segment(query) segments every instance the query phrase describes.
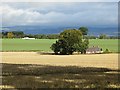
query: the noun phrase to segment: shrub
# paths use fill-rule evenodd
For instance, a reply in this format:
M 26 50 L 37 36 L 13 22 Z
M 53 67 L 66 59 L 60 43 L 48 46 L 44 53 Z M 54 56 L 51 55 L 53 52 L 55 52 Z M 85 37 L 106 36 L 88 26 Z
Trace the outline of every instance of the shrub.
M 103 52 L 106 53 L 112 53 L 108 50 L 110 49 L 107 49 Z

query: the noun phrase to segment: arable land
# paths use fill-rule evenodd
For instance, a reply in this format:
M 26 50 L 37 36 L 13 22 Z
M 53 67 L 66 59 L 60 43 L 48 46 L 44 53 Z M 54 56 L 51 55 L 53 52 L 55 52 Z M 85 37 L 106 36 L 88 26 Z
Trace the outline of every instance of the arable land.
M 86 67 L 101 67 L 105 68 L 118 69 L 118 54 L 94 54 L 78 55 L 42 55 L 41 53 L 37 52 L 2 52 L 2 63 L 20 64 L 32 64 L 47 65 L 55 65 L 60 66 L 58 65 L 62 66 L 71 65 Z
M 118 54 L 100 54 L 80 55 L 42 55 L 41 53 L 33 52 L 1 52 L 2 54 L 2 86 L 0 86 L 6 90 L 8 88 L 11 90 L 14 88 L 13 90 L 21 90 L 22 88 L 26 89 L 30 89 L 34 90 L 36 88 L 96 88 L 100 89 L 107 88 L 120 88 L 119 76 L 120 76 L 119 70 L 118 67 Z
M 114 53 L 106 54 L 90 54 L 80 55 L 82 54 L 76 55 L 53 55 L 48 52 L 51 52 L 50 45 L 51 47 L 52 43 L 56 41 L 55 39 L 40 39 L 32 40 L 12 39 L 3 39 L 2 42 L 3 40 L 2 46 L 3 52 L 0 52 L 0 56 L 2 60 L 1 62 L 2 66 L 2 86 L 0 86 L 0 88 L 7 90 L 8 87 L 11 90 L 14 88 L 13 90 L 21 90 L 21 88 L 27 89 L 31 88 L 35 89 L 36 88 L 98 88 L 101 90 L 103 90 L 103 88 L 120 88 L 119 75 L 120 77 L 119 68 L 119 54 L 115 52 L 118 52 L 118 41 L 117 39 L 113 40 L 109 40 L 105 39 L 102 40 L 98 39 L 90 40 L 90 42 L 89 46 L 98 46 L 102 48 L 104 49 L 102 50 L 108 49 Z M 30 51 L 36 51 L 34 52 L 28 52 Z
M 31 40 L 15 39 L 2 39 L 2 51 L 43 51 L 48 52 L 52 51 L 50 48 L 52 44 L 57 40 L 55 39 L 39 39 Z M 107 48 L 110 52 L 118 52 L 118 39 L 90 39 L 89 42 L 89 47 L 94 46 L 98 46 L 103 49 L 104 52 Z

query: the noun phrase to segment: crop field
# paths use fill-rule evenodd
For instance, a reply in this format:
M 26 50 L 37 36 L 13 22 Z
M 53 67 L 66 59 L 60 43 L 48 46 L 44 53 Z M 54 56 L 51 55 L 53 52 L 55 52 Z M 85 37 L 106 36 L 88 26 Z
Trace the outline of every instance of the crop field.
M 120 88 L 120 83 L 118 79 L 120 75 L 119 70 L 118 58 L 118 54 L 114 53 L 106 54 L 101 54 L 71 55 L 53 55 L 49 53 L 50 54 L 45 53 L 51 51 L 50 46 L 57 40 L 53 39 L 40 39 L 32 40 L 12 39 L 3 39 L 2 42 L 2 47 L 3 51 L 10 51 L 8 52 L 0 52 L 2 56 L 2 86 L 0 86 L 0 88 L 3 87 L 4 89 L 2 90 L 8 90 L 4 88 L 9 88 L 11 90 L 21 90 L 22 88 L 27 89 L 29 88 L 33 90 L 40 88 L 96 88 L 102 90 L 104 89 L 102 88 Z M 108 49 L 113 52 L 117 52 L 118 48 L 118 40 L 109 39 L 99 40 L 101 39 L 96 39 L 94 40 L 90 40 L 90 46 L 98 46 L 102 48 L 104 49 L 102 50 Z M 38 51 L 36 52 L 28 52 L 30 51 Z M 21 51 L 19 52 L 13 52 L 15 51 Z M 46 51 L 44 52 L 39 52 L 41 51 Z
M 72 66 L 70 65 L 74 66 L 89 67 L 97 67 L 102 68 L 100 67 L 114 69 L 118 69 L 118 54 L 93 54 L 87 55 L 89 54 L 83 55 L 42 55 L 41 53 L 35 52 L 2 52 L 2 63 L 20 64 L 35 64 L 46 65 L 50 65 L 55 66 L 53 65 L 60 66 Z
M 34 90 L 42 88 L 95 88 L 98 90 L 104 90 L 104 88 L 120 88 L 120 84 L 118 80 L 118 76 L 120 75 L 117 70 L 113 70 L 105 68 L 86 67 L 68 66 L 54 66 L 44 65 L 26 64 L 4 64 L 6 63 L 2 64 L 2 79 L 2 83 L 4 86 L 4 88 L 6 87 L 11 88 L 10 90 L 23 90 L 23 88 L 26 90 Z M 1 89 L 4 90 L 8 90 L 8 89 Z M 16 88 L 17 89 L 11 89 L 14 88 Z
M 30 40 L 16 39 L 2 39 L 2 50 L 5 51 L 51 51 L 50 47 L 52 44 L 53 43 L 57 40 L 53 39 L 42 39 Z
M 120 75 L 118 65 L 118 54 L 102 54 L 82 55 L 41 55 L 41 53 L 35 52 L 2 52 L 2 84 L 4 87 L 5 88 L 7 87 L 12 89 L 13 88 L 18 88 L 14 90 L 19 90 L 21 88 L 34 88 L 33 90 L 36 88 L 97 88 L 101 90 L 103 90 L 103 88 L 120 88 L 120 83 L 118 80 L 118 79 Z
M 101 54 L 81 55 L 44 55 L 38 52 L 1 52 L 2 54 L 2 87 L 5 88 L 11 88 L 8 90 L 22 90 L 22 88 L 26 89 L 31 88 L 29 89 L 33 88 L 33 90 L 40 88 L 97 88 L 101 90 L 103 90 L 103 88 L 120 88 L 120 83 L 118 80 L 118 79 L 120 75 L 118 65 L 118 54 Z M 4 89 L 7 90 L 9 89 Z
M 35 52 L 2 52 L 2 86 L 3 84 L 4 88 L 8 87 L 9 88 L 20 88 L 14 90 L 18 90 L 21 88 L 34 88 L 33 90 L 36 88 L 98 88 L 101 90 L 103 90 L 103 88 L 120 88 L 120 83 L 118 80 L 118 78 L 120 75 L 118 67 L 118 54 L 101 54 L 81 55 L 41 55 L 41 53 Z
M 53 66 L 45 65 L 27 64 L 7 64 L 3 63 L 2 66 L 2 84 L 4 85 L 4 89 L 5 87 L 11 88 L 11 89 L 10 90 L 14 90 L 12 88 L 16 88 L 15 90 L 22 90 L 24 88 L 25 90 L 25 88 L 30 90 L 34 90 L 42 88 L 95 88 L 98 90 L 102 90 L 105 88 L 120 88 L 120 83 L 118 79 L 120 74 L 118 70 L 114 70 L 106 68 L 87 67 L 69 66 Z M 5 89 L 6 90 L 8 90 L 9 89 Z
M 51 51 L 50 46 L 57 40 L 55 39 L 40 39 L 30 40 L 14 39 L 2 39 L 2 51 Z M 98 46 L 102 48 L 104 52 L 107 48 L 108 49 L 112 52 L 118 52 L 118 39 L 93 39 L 89 40 L 89 46 Z

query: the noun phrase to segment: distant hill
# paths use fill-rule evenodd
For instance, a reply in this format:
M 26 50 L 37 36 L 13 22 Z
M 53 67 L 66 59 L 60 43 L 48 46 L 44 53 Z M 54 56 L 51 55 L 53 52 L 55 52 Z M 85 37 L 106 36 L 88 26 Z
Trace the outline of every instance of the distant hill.
M 61 32 L 65 29 L 76 28 L 77 29 L 81 26 L 14 26 L 10 27 L 4 27 L 0 29 L 3 31 L 22 31 L 26 34 L 56 34 Z M 89 35 L 97 35 L 95 36 L 102 34 L 113 35 L 117 35 L 118 30 L 117 27 L 109 27 L 105 26 L 103 27 L 97 26 L 99 27 L 88 27 L 89 31 Z

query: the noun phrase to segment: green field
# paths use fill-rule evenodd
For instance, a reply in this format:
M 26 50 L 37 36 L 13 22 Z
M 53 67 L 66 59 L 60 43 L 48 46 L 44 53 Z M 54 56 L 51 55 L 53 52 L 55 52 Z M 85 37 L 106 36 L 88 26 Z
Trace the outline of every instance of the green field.
M 90 46 L 94 46 L 92 45 L 97 46 L 98 46 L 102 48 L 104 52 L 107 48 L 108 49 L 112 52 L 118 52 L 118 39 L 93 39 L 91 40 L 90 41 L 89 47 Z
M 31 40 L 15 39 L 2 39 L 2 51 L 51 51 L 50 46 L 57 40 L 55 39 L 39 39 Z M 104 52 L 105 49 L 108 49 L 113 52 L 118 52 L 118 39 L 91 39 L 90 42 L 89 46 L 98 46 L 102 48 Z

